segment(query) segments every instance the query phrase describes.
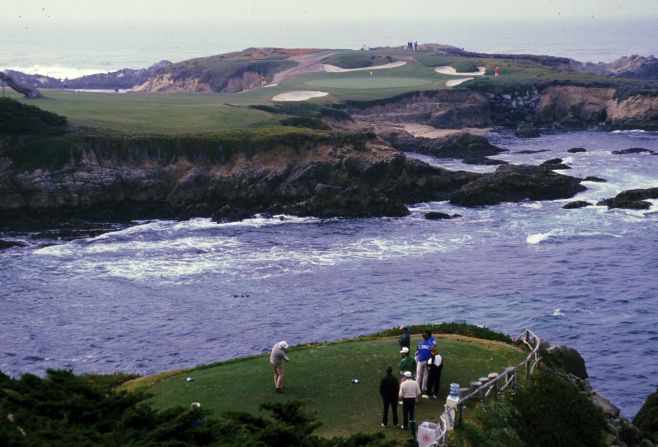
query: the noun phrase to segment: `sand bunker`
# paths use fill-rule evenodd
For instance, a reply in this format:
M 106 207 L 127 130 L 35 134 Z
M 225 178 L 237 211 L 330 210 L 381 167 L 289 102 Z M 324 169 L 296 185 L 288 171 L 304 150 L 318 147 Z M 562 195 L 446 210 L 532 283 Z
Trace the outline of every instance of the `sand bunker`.
M 475 79 L 471 77 L 467 77 L 469 78 L 457 79 L 449 80 L 444 84 L 448 87 L 453 87 L 459 85 L 463 83 Z
M 434 69 L 434 71 L 440 74 L 458 76 L 483 76 L 486 72 L 486 67 L 478 67 L 478 72 L 457 72 L 454 67 L 448 66 L 439 66 Z
M 334 65 L 326 64 L 322 64 L 323 71 L 330 73 L 340 73 L 358 71 L 363 71 L 376 70 L 401 67 L 408 63 L 404 61 L 398 61 L 391 63 L 380 65 L 366 67 L 349 69 L 339 67 Z
M 277 95 L 272 98 L 273 101 L 302 101 L 314 98 L 327 96 L 329 93 L 321 91 L 292 91 L 283 93 Z

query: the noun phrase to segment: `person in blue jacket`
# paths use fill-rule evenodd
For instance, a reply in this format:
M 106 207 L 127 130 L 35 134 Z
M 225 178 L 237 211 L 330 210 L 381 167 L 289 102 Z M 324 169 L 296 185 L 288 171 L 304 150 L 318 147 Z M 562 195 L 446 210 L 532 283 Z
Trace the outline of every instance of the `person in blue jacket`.
M 417 382 L 423 393 L 421 398 L 429 398 L 426 392 L 428 373 L 427 362 L 431 356 L 431 349 L 435 344 L 430 339 L 431 335 L 428 330 L 422 333 L 422 341 L 418 343 L 416 355 L 416 368 Z

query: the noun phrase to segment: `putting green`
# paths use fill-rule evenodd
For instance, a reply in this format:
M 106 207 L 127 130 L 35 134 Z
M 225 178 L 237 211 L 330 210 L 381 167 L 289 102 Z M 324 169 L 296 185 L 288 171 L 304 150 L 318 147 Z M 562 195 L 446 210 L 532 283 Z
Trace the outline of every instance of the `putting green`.
M 311 86 L 318 87 L 344 89 L 380 89 L 406 87 L 415 87 L 432 83 L 432 80 L 418 78 L 396 77 L 371 77 L 350 77 L 331 79 L 318 79 L 306 81 L 305 84 Z

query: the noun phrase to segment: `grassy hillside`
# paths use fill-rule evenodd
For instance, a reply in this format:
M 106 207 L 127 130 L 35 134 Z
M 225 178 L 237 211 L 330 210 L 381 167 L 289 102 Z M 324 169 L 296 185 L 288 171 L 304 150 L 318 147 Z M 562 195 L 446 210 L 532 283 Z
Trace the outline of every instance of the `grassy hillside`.
M 178 405 L 189 406 L 191 402 L 197 401 L 214 412 L 233 411 L 256 412 L 261 403 L 267 401 L 281 402 L 292 399 L 304 401 L 322 423 L 318 433 L 325 435 L 348 435 L 359 431 L 368 432 L 384 430 L 387 436 L 402 440 L 407 436 L 399 430 L 380 428 L 381 414 L 381 401 L 378 392 L 379 380 L 388 364 L 397 369 L 400 355 L 396 336 L 298 347 L 289 351 L 291 361 L 286 367 L 286 392 L 282 395 L 274 394 L 271 368 L 266 355 L 231 361 L 184 371 L 177 371 L 144 377 L 127 383 L 122 389 L 145 390 L 154 395 L 151 401 L 156 408 L 163 409 Z M 526 355 L 510 345 L 495 341 L 487 341 L 458 336 L 438 336 L 438 345 L 445 362 L 439 400 L 422 400 L 417 407 L 417 421 L 435 420 L 442 411 L 450 382 L 456 382 L 464 385 L 486 373 L 503 370 L 506 366 L 520 362 Z M 413 347 L 420 339 L 415 337 L 412 342 Z M 186 377 L 192 377 L 194 382 L 187 382 Z M 355 378 L 359 380 L 358 385 L 351 382 Z
M 382 54 L 378 52 L 368 51 L 354 51 L 350 52 L 341 52 L 329 57 L 323 63 L 335 65 L 339 67 L 348 69 L 370 67 L 390 63 L 396 60 L 392 55 Z
M 470 71 L 476 66 L 487 67 L 487 74 L 464 84 L 460 88 L 485 90 L 524 91 L 533 86 L 557 81 L 592 85 L 611 84 L 611 79 L 546 65 L 532 59 L 447 55 L 438 51 L 408 52 L 395 47 L 369 51 L 338 50 L 324 62 L 347 66 L 377 65 L 392 60 L 406 60 L 408 64 L 395 68 L 340 73 L 310 72 L 286 79 L 276 86 L 258 87 L 239 93 L 193 94 L 189 93 L 121 94 L 81 93 L 45 90 L 45 99 L 19 100 L 66 117 L 73 126 L 92 127 L 122 131 L 167 134 L 214 132 L 242 128 L 270 120 L 270 114 L 248 107 L 255 105 L 272 106 L 274 95 L 297 90 L 320 90 L 330 95 L 306 101 L 306 103 L 329 104 L 352 100 L 376 100 L 416 91 L 446 89 L 446 81 L 460 77 L 437 74 L 433 68 L 440 65 L 451 65 L 459 72 Z M 184 61 L 167 68 L 172 76 L 199 79 L 216 87 L 224 85 L 229 78 L 248 68 L 253 68 L 269 77 L 274 72 L 298 64 L 297 59 L 314 56 L 319 50 L 252 49 L 241 52 Z M 615 79 L 618 84 L 628 84 L 632 92 L 645 85 L 651 86 L 645 81 Z M 493 76 L 494 67 L 501 67 L 501 76 Z M 17 94 L 10 93 L 11 97 L 19 98 Z

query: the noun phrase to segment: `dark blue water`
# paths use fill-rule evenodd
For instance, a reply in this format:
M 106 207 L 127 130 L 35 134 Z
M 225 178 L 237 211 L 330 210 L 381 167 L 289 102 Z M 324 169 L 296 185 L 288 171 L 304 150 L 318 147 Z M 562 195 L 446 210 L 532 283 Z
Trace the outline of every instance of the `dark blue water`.
M 594 386 L 632 416 L 658 383 L 658 200 L 649 211 L 608 210 L 602 206 L 563 211 L 564 200 L 464 209 L 443 202 L 414 205 L 412 215 L 404 218 L 351 220 L 300 218 L 251 219 L 240 223 L 216 224 L 208 220 L 143 222 L 96 237 L 65 241 L 13 234 L 32 245 L 0 251 L 0 369 L 8 373 L 43 372 L 45 367 L 72 368 L 78 373 L 125 371 L 148 373 L 262 352 L 279 338 L 295 343 L 350 337 L 397 325 L 455 320 L 483 324 L 515 336 L 528 326 L 550 341 L 575 346 L 585 357 Z M 585 183 L 589 189 L 576 198 L 592 201 L 611 196 L 624 189 L 658 186 L 658 155 L 611 155 L 611 150 L 638 146 L 658 150 L 658 134 L 579 132 L 522 141 L 506 135 L 495 137 L 495 142 L 512 150 L 550 149 L 534 155 L 508 154 L 500 157 L 516 163 L 536 163 L 561 155 L 572 168 L 570 175 L 595 175 L 608 179 L 609 183 Z M 448 221 L 427 221 L 421 216 L 427 209 L 461 213 L 464 217 Z M 588 148 L 587 154 L 568 154 L 565 150 L 576 145 Z M 453 168 L 460 163 L 431 160 Z

